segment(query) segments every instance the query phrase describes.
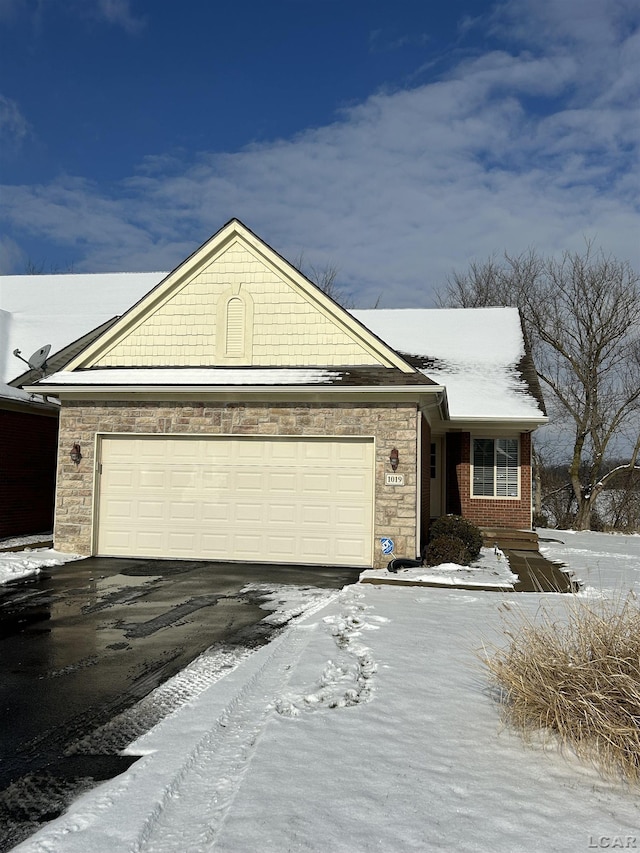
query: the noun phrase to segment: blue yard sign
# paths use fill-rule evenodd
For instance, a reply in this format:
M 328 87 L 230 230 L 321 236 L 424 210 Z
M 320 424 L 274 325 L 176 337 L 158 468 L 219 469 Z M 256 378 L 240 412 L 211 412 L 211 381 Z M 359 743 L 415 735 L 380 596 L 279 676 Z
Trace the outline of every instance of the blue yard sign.
M 393 540 L 387 537 L 382 537 L 380 540 L 383 555 L 389 555 L 393 553 L 394 549 L 394 544 Z

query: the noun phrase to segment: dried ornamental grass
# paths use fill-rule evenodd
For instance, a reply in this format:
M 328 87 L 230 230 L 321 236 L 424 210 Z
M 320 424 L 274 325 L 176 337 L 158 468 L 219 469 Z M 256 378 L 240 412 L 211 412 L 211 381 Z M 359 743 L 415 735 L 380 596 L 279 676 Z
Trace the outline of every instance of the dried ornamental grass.
M 506 719 L 525 734 L 540 730 L 552 731 L 580 757 L 593 760 L 604 775 L 616 776 L 620 773 L 630 781 L 640 781 L 640 610 L 632 593 L 625 600 L 584 603 L 574 598 L 569 608 L 568 621 L 561 623 L 543 611 L 539 622 L 527 621 L 517 627 L 508 624 L 505 631 L 511 642 L 507 649 L 493 649 L 491 655 L 483 654 L 483 660 L 500 692 Z

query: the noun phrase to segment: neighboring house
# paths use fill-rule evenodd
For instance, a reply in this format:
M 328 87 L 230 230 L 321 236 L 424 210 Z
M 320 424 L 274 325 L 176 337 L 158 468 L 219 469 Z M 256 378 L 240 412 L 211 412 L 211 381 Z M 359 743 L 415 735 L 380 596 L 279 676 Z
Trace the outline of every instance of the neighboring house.
M 59 405 L 0 382 L 0 538 L 41 533 L 52 530 L 53 524 Z
M 99 275 L 32 275 L 0 276 L 0 538 L 49 532 L 53 528 L 59 401 L 23 392 L 21 387 L 38 380 L 43 372 L 39 370 L 25 370 L 25 363 L 13 354 L 16 349 L 26 360 L 46 344 L 52 348 L 45 365 L 46 372 L 53 372 L 64 365 L 164 276 L 159 273 L 113 274 Z
M 88 554 L 365 566 L 386 566 L 390 539 L 398 556 L 414 556 L 424 543 L 430 518 L 447 512 L 461 513 L 480 525 L 531 528 L 531 432 L 546 420 L 516 309 L 404 310 L 345 311 L 239 221 L 232 220 L 60 369 L 26 390 L 57 397 L 61 403 L 55 541 L 57 549 Z

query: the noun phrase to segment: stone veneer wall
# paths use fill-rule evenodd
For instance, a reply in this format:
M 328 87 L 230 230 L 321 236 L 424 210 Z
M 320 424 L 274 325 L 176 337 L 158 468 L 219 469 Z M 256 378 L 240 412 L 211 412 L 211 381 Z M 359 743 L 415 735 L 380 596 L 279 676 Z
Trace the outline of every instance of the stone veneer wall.
M 304 404 L 177 402 L 82 402 L 63 402 L 60 425 L 55 533 L 55 546 L 58 550 L 89 555 L 92 549 L 91 530 L 94 499 L 94 453 L 96 433 L 181 433 L 227 435 L 374 436 L 376 440 L 375 482 L 374 567 L 385 567 L 389 558 L 382 555 L 379 540 L 383 535 L 394 538 L 396 555 L 414 557 L 417 549 L 416 535 L 417 417 L 415 404 L 385 404 L 377 405 L 346 403 L 327 405 L 312 403 Z M 391 470 L 388 459 L 392 447 L 398 448 L 400 461 L 398 472 L 405 475 L 405 487 L 385 486 L 385 473 Z M 81 444 L 82 459 L 78 466 L 72 462 L 69 454 L 74 443 Z

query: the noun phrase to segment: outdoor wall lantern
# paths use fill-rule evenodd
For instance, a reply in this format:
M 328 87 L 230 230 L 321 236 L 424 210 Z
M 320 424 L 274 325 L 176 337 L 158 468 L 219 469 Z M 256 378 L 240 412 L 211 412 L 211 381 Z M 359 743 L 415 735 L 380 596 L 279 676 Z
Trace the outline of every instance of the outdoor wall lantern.
M 397 449 L 393 448 L 390 453 L 389 460 L 393 472 L 395 472 L 398 466 L 399 462 L 399 454 Z
M 73 462 L 77 465 L 79 464 L 82 458 L 81 449 L 79 443 L 74 443 L 70 452 L 70 457 Z

